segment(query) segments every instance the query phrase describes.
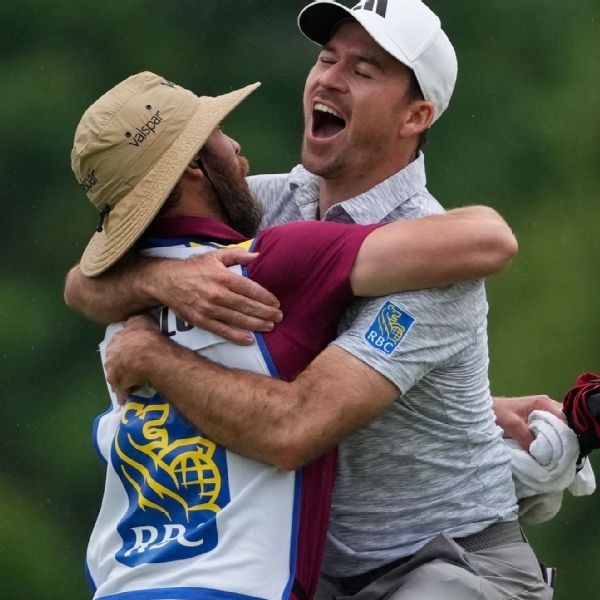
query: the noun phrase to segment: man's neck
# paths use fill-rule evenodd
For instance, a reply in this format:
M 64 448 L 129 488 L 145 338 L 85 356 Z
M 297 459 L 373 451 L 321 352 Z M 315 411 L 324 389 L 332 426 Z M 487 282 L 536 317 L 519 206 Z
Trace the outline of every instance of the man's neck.
M 413 155 L 409 160 L 400 161 L 390 168 L 386 170 L 380 170 L 354 177 L 350 176 L 330 177 L 331 178 L 319 177 L 319 213 L 322 218 L 330 207 L 334 205 L 356 197 L 368 191 L 402 170 L 418 157 Z
M 184 194 L 177 205 L 171 209 L 164 212 L 162 216 L 169 217 L 198 217 L 221 221 L 225 222 L 225 218 L 217 202 L 211 200 L 200 196 L 196 197 Z

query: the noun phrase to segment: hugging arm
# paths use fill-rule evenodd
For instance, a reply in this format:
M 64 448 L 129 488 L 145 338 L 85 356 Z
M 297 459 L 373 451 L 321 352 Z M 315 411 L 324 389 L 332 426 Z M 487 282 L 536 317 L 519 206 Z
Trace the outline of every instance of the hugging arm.
M 123 320 L 129 316 L 157 305 L 170 305 L 179 317 L 238 344 L 253 343 L 249 331 L 269 331 L 281 317 L 278 301 L 272 294 L 255 282 L 230 272 L 227 267 L 234 264 L 247 265 L 257 256 L 238 248 L 220 250 L 185 260 L 160 259 L 129 255 L 107 272 L 95 278 L 84 277 L 78 266 L 73 267 L 67 277 L 64 294 L 66 304 L 90 318 L 105 323 Z
M 248 264 L 254 255 L 232 248 L 180 261 L 129 256 L 105 274 L 93 279 L 84 277 L 76 266 L 68 274 L 65 289 L 65 302 L 88 317 L 105 323 L 122 320 L 130 315 L 161 304 L 168 305 L 183 319 L 235 343 L 249 343 L 248 331 L 268 331 L 282 318 L 277 299 L 258 284 L 229 272 L 226 267 L 233 264 Z M 505 221 L 491 208 L 475 206 L 455 210 L 443 215 L 391 224 L 382 229 L 367 242 L 374 247 L 370 259 L 359 258 L 355 267 L 363 282 L 355 290 L 356 294 L 379 295 L 389 291 L 441 286 L 454 282 L 486 276 L 502 270 L 517 250 L 515 238 Z M 366 278 L 374 266 L 385 265 L 389 276 L 375 280 Z
M 500 271 L 507 266 L 517 250 L 517 242 L 509 227 L 493 209 L 481 206 L 473 206 L 450 211 L 443 215 L 437 215 L 421 219 L 391 223 L 371 233 L 364 242 L 355 262 L 351 281 L 354 294 L 358 296 L 378 296 L 403 291 L 440 287 L 463 281 L 482 278 Z
M 342 350 L 332 346 L 323 351 L 293 382 L 289 383 L 266 376 L 223 368 L 164 338 L 150 318 L 139 316 L 129 320 L 125 329 L 115 335 L 107 350 L 106 369 L 109 383 L 123 395 L 142 381 L 148 381 L 192 423 L 210 438 L 240 454 L 290 470 L 298 468 L 337 444 L 341 439 L 366 424 L 384 411 L 398 396 L 397 388 L 373 369 Z
M 110 383 L 124 395 L 142 381 L 148 381 L 192 423 L 212 438 L 240 454 L 287 469 L 296 469 L 336 445 L 343 438 L 362 427 L 384 412 L 399 395 L 398 389 L 387 379 L 367 365 L 336 346 L 325 349 L 294 382 L 288 383 L 268 377 L 221 367 L 172 342 L 160 334 L 155 324 L 148 317 L 135 317 L 128 322 L 126 329 L 116 335 L 108 350 L 106 367 Z M 527 417 L 532 410 L 546 410 L 562 418 L 561 405 L 547 396 L 534 395 L 514 398 L 495 397 L 493 402 L 497 421 L 507 436 L 518 440 L 526 450 L 533 439 L 527 424 Z

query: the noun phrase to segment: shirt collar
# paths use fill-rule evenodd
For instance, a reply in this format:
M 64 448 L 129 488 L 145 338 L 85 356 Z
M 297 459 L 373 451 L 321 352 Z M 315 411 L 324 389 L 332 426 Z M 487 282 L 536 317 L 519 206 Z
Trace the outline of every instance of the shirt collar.
M 164 217 L 156 220 L 146 231 L 144 235 L 145 238 L 164 238 L 197 236 L 204 237 L 224 242 L 241 242 L 246 240 L 247 238 L 224 223 L 217 220 L 201 217 Z
M 322 216 L 323 220 L 343 220 L 365 225 L 380 222 L 389 214 L 407 200 L 426 187 L 426 179 L 424 159 L 424 155 L 421 151 L 417 158 L 407 166 L 390 177 L 362 194 L 333 206 Z M 299 209 L 305 219 L 315 219 L 318 211 L 319 191 L 319 178 L 309 172 L 299 164 L 290 174 L 289 184 Z
M 298 165 L 290 172 L 289 185 L 294 199 L 304 220 L 316 220 L 318 213 L 319 191 L 319 178 L 308 171 L 302 165 Z

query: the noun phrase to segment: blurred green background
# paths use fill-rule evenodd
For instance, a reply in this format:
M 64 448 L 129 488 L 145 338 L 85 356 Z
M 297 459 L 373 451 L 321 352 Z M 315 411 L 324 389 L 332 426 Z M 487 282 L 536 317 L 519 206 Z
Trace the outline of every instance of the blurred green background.
M 108 403 L 95 347 L 103 329 L 69 312 L 62 303 L 63 276 L 76 261 L 97 223 L 97 216 L 70 173 L 69 157 L 74 129 L 83 111 L 99 95 L 130 74 L 149 69 L 200 93 L 217 94 L 260 79 L 264 85 L 226 122 L 226 129 L 242 143 L 256 173 L 288 171 L 298 159 L 302 122 L 300 100 L 305 75 L 315 56 L 315 48 L 297 32 L 294 19 L 304 0 L 176 0 L 162 3 L 137 0 L 4 1 L 0 6 L 1 103 L 3 107 L 1 156 L 3 262 L 1 268 L 0 369 L 5 405 L 0 438 L 3 466 L 0 478 L 0 569 L 5 599 L 89 598 L 83 568 L 85 547 L 101 498 L 104 472 L 90 444 L 91 422 Z M 600 262 L 598 192 L 600 181 L 600 24 L 597 0 L 429 1 L 440 16 L 459 56 L 459 79 L 451 108 L 434 128 L 426 151 L 430 189 L 448 208 L 476 202 L 492 205 L 508 219 L 520 241 L 520 253 L 508 271 L 489 282 L 492 391 L 501 395 L 547 393 L 559 400 L 581 371 L 600 371 L 599 266 Z M 527 531 L 541 559 L 559 569 L 556 599 L 599 598 L 600 572 L 594 565 L 600 548 L 598 494 L 586 499 L 567 498 L 557 519 Z

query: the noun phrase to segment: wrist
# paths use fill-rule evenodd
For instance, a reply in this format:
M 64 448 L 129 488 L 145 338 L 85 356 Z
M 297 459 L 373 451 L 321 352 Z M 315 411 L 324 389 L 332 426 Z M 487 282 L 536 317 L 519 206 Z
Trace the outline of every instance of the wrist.
M 160 258 L 143 258 L 142 267 L 137 274 L 136 285 L 149 301 L 155 305 L 160 304 L 168 304 L 164 291 L 168 286 L 168 277 L 170 273 L 170 266 L 174 261 Z
M 149 381 L 155 388 L 162 388 L 165 381 L 169 381 L 185 361 L 187 355 L 190 351 L 172 341 L 158 332 L 150 334 L 143 344 L 142 350 L 138 353 L 136 361 L 135 370 L 136 375 L 141 379 L 145 381 Z

